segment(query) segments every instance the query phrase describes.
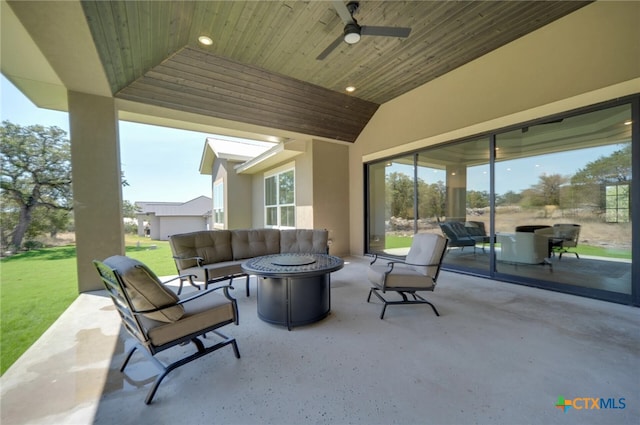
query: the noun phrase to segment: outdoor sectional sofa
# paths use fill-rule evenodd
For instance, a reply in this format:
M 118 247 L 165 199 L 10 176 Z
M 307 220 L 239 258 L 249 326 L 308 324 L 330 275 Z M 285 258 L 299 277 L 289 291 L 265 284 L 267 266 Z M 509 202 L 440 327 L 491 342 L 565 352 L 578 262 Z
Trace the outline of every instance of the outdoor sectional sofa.
M 184 281 L 188 279 L 190 285 L 197 286 L 193 281 L 204 282 L 205 288 L 212 283 L 237 277 L 246 277 L 246 292 L 249 297 L 249 276 L 241 269 L 241 264 L 248 259 L 260 256 L 283 253 L 313 253 L 328 254 L 328 231 L 311 229 L 240 229 L 238 230 L 223 230 L 201 231 L 173 235 L 168 238 L 179 275 L 190 276 L 181 279 L 180 290 Z

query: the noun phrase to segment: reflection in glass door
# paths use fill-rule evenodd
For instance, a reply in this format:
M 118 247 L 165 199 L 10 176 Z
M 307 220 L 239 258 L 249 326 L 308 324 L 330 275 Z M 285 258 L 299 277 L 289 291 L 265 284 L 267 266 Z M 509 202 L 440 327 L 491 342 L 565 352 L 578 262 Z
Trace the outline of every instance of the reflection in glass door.
M 496 199 L 495 219 L 496 235 L 496 272 L 518 276 L 526 280 L 543 281 L 627 294 L 631 294 L 631 253 L 632 239 L 630 206 L 631 178 L 631 145 L 630 106 L 625 105 L 499 134 L 496 138 L 495 187 Z
M 418 182 L 420 186 L 419 231 L 440 233 L 448 239 L 448 251 L 443 261 L 445 265 L 455 265 L 456 268 L 480 271 L 488 273 L 490 265 L 490 182 L 489 153 L 490 145 L 488 137 L 462 142 L 418 153 Z
M 369 166 L 368 214 L 369 212 L 368 229 L 369 252 L 374 253 L 399 256 L 406 255 L 411 244 L 412 236 L 415 232 L 415 197 L 414 156 L 411 155 L 389 161 L 380 162 Z
M 494 277 L 506 281 L 522 283 L 605 299 L 627 301 L 632 295 L 632 192 L 632 146 L 631 103 L 590 111 L 468 140 L 427 148 L 417 153 L 368 164 L 367 252 L 400 257 L 407 253 L 414 232 L 432 232 L 447 236 L 449 247 L 443 263 L 445 268 Z M 494 155 L 488 155 L 492 145 Z

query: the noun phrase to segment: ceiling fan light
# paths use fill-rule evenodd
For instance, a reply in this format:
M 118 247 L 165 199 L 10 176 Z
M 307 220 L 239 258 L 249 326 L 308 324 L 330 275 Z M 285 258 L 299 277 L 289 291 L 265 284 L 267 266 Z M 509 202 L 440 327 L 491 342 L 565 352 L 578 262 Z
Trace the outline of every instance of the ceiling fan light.
M 355 24 L 347 24 L 344 29 L 344 41 L 348 44 L 353 44 L 358 43 L 361 37 L 360 32 L 360 27 Z

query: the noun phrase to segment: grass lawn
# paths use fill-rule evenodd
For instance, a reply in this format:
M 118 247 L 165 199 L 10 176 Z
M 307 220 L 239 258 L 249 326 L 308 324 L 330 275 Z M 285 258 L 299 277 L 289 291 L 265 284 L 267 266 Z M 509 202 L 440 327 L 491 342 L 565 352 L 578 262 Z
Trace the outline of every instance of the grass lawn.
M 78 296 L 78 291 L 75 246 L 64 246 L 30 251 L 0 260 L 0 375 L 4 373 L 55 321 Z M 142 261 L 160 276 L 177 274 L 168 242 L 164 241 L 153 241 L 135 236 L 126 236 L 126 254 Z M 149 249 L 149 245 L 155 245 L 157 249 Z

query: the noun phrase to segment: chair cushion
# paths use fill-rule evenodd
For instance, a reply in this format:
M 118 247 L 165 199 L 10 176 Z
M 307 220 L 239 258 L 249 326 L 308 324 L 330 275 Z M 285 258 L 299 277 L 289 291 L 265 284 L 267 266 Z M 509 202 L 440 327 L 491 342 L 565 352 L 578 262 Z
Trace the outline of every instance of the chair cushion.
M 563 247 L 573 247 L 577 246 L 577 239 L 580 229 L 580 225 L 568 224 L 554 224 L 553 229 L 554 237 L 561 239 L 563 239 Z
M 419 233 L 414 235 L 411 247 L 405 261 L 411 264 L 431 264 L 434 266 L 413 266 L 413 269 L 424 276 L 428 276 L 435 277 L 438 270 L 438 265 L 444 252 L 446 240 L 440 235 L 428 233 Z
M 385 273 L 388 269 L 385 262 L 378 264 L 371 265 L 367 273 L 368 279 L 377 287 L 381 289 L 386 286 L 386 289 L 403 288 L 419 288 L 423 290 L 433 290 L 435 284 L 432 279 L 417 271 L 413 267 L 397 263 L 394 266 L 393 272 L 387 276 L 385 285 Z
M 225 261 L 229 261 L 233 259 L 231 247 L 231 232 L 227 230 L 216 230 L 212 231 L 202 231 L 173 235 L 169 239 L 173 255 L 180 257 L 202 257 L 204 265 Z M 176 260 L 179 269 L 182 270 L 192 267 L 197 266 L 196 260 Z
M 303 253 L 326 254 L 327 252 L 328 240 L 328 230 L 297 229 L 284 229 L 280 231 L 280 253 Z
M 181 305 L 173 305 L 180 299 L 177 295 L 163 285 L 154 273 L 142 263 L 129 257 L 117 255 L 107 258 L 103 263 L 117 272 L 121 277 L 135 310 L 142 311 L 169 305 L 173 306 L 156 312 L 144 314 L 147 317 L 162 322 L 173 322 L 178 320 L 184 315 L 184 309 Z
M 236 319 L 232 302 L 220 294 L 216 293 L 210 293 L 190 301 L 184 303 L 184 314 L 179 321 L 171 323 L 164 323 L 153 320 L 143 320 L 143 324 L 148 331 L 148 335 L 154 345 L 159 346 L 174 341 L 179 338 L 192 334 L 200 334 L 203 329 L 214 327 L 221 324 L 225 324 Z M 192 294 L 181 296 L 184 298 Z
M 233 254 L 233 260 L 252 258 L 260 256 L 280 253 L 280 230 L 276 229 L 246 229 L 244 230 L 235 230 L 231 231 L 231 242 Z

